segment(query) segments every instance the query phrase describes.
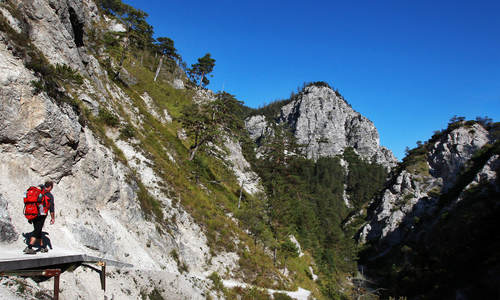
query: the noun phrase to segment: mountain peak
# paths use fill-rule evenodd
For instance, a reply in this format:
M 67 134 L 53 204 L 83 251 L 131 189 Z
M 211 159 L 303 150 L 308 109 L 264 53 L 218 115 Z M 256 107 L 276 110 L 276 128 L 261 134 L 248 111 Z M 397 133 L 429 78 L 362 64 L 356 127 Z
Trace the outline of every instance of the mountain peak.
M 316 160 L 321 157 L 334 156 L 343 153 L 346 148 L 351 147 L 364 158 L 380 164 L 387 168 L 395 167 L 397 160 L 391 151 L 380 145 L 378 131 L 370 120 L 354 110 L 340 95 L 328 86 L 311 85 L 304 88 L 293 101 L 283 106 L 277 118 L 278 125 L 284 123 L 288 124 L 298 140 L 299 144 L 306 145 L 305 150 L 307 157 Z M 253 116 L 246 121 L 251 137 L 255 140 L 261 138 L 268 128 L 265 116 Z

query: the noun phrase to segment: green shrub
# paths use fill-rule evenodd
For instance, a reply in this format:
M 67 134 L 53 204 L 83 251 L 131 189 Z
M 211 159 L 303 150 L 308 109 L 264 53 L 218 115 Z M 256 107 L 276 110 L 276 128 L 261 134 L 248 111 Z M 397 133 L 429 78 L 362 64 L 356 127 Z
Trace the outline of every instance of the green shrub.
M 74 69 L 64 64 L 57 64 L 55 68 L 55 72 L 57 75 L 58 79 L 65 83 L 69 83 L 78 84 L 78 85 L 83 84 L 83 77 Z
M 120 128 L 121 137 L 128 139 L 129 138 L 133 138 L 135 135 L 135 130 L 133 126 L 129 124 L 128 124 L 121 129 Z
M 161 204 L 156 198 L 149 194 L 147 190 L 143 184 L 139 182 L 139 190 L 137 193 L 138 199 L 141 205 L 142 210 L 147 214 L 156 216 L 157 221 L 163 221 L 163 212 L 161 208 Z
M 118 117 L 106 108 L 104 107 L 100 107 L 99 110 L 98 116 L 100 120 L 101 121 L 105 124 L 111 127 L 115 127 L 119 124 Z
M 436 187 L 427 192 L 428 196 L 432 198 L 438 198 L 441 194 L 441 189 L 438 187 Z
M 273 299 L 276 300 L 293 300 L 293 298 L 284 293 L 274 293 L 273 295 Z
M 207 277 L 211 280 L 212 280 L 214 290 L 220 292 L 227 292 L 226 288 L 224 287 L 222 279 L 220 277 L 217 272 L 213 272 Z

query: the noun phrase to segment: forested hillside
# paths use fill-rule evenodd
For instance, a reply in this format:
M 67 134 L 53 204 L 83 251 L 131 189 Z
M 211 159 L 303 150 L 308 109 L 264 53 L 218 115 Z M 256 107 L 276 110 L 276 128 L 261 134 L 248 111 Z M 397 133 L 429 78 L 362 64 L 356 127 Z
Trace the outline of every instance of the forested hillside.
M 49 179 L 56 183 L 54 192 L 58 200 L 58 223 L 48 229 L 54 248 L 87 253 L 130 263 L 136 267 L 126 272 L 110 269 L 115 279 L 108 282 L 110 292 L 120 297 L 138 299 L 157 297 L 182 299 L 187 293 L 192 299 L 215 298 L 236 299 L 241 296 L 253 299 L 271 299 L 267 288 L 292 291 L 300 287 L 307 289 L 316 300 L 348 296 L 351 292 L 349 277 L 356 274 L 356 246 L 342 224 L 354 209 L 345 198 L 351 196 L 357 208 L 380 187 L 385 177 L 383 168 L 363 160 L 353 151 L 317 162 L 309 159 L 283 125 L 274 137 L 265 141 L 265 156 L 256 157 L 253 143 L 243 125 L 243 113 L 236 108 L 241 104 L 235 95 L 207 90 L 207 77 L 216 65 L 209 53 L 188 67 L 168 37 L 153 38 L 153 28 L 147 22 L 147 13 L 118 1 L 68 1 L 53 2 L 8 1 L 1 4 L 2 64 L 10 66 L 2 78 L 2 104 L 3 109 L 1 134 L 2 188 L 1 204 L 8 212 L 2 215 L 2 249 L 22 249 L 24 242 L 21 236 L 28 231 L 17 197 L 25 186 Z M 93 298 L 99 294 L 99 286 L 73 284 L 66 287 L 62 294 Z M 81 282 L 86 275 L 85 269 L 77 268 L 75 272 L 64 274 L 69 282 Z M 373 174 L 373 185 L 360 187 L 364 174 Z M 29 288 L 29 294 L 45 293 L 46 284 Z M 344 164 L 345 160 L 360 170 L 348 174 Z M 223 286 L 223 280 L 237 281 L 240 287 Z M 245 153 L 250 165 L 241 156 L 241 146 Z M 166 285 L 162 278 L 167 278 L 175 285 Z M 345 196 L 344 183 L 350 189 Z

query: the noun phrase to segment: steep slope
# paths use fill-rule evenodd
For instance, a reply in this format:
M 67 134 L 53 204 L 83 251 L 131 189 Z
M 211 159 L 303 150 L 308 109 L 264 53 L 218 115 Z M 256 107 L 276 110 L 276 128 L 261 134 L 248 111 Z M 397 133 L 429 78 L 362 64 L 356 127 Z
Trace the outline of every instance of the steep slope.
M 316 160 L 321 157 L 332 156 L 343 153 L 346 148 L 353 147 L 357 153 L 367 160 L 377 162 L 388 169 L 396 165 L 397 160 L 391 151 L 379 145 L 379 136 L 377 130 L 372 122 L 354 110 L 342 97 L 337 95 L 329 86 L 317 86 L 313 84 L 304 88 L 302 92 L 290 103 L 283 106 L 275 120 L 268 120 L 263 116 L 253 116 L 246 120 L 246 124 L 252 139 L 256 141 L 262 138 L 270 129 L 268 122 L 282 124 L 288 124 L 300 144 L 306 145 L 305 151 L 308 157 Z
M 379 205 L 375 211 L 371 222 L 364 227 L 361 237 L 370 240 L 379 239 L 391 246 L 400 242 L 404 234 L 405 228 L 411 228 L 412 224 L 408 224 L 404 227 L 400 226 L 404 219 L 409 220 L 415 217 L 420 217 L 424 214 L 434 214 L 438 207 L 438 199 L 440 194 L 445 193 L 457 183 L 457 174 L 466 167 L 466 163 L 471 159 L 476 151 L 490 142 L 489 132 L 478 124 L 474 124 L 470 128 L 460 127 L 442 136 L 429 150 L 427 159 L 416 163 L 408 170 L 403 170 L 396 178 L 393 184 L 383 192 Z M 395 210 L 395 206 L 400 208 Z
M 474 121 L 451 123 L 447 130 L 434 136 L 426 143 L 410 151 L 392 180 L 374 201 L 368 222 L 359 232 L 359 240 L 372 246 L 363 256 L 363 262 L 369 265 L 376 276 L 382 276 L 381 283 L 390 285 L 390 294 L 409 296 L 424 295 L 433 299 L 487 299 L 498 292 L 492 282 L 498 279 L 498 241 L 500 185 L 498 181 L 500 162 L 497 125 L 488 124 L 486 127 Z
M 55 249 L 88 254 L 133 264 L 134 268 L 126 271 L 110 268 L 110 274 L 117 280 L 108 280 L 106 294 L 115 299 L 140 299 L 152 293 L 158 293 L 166 299 L 195 299 L 218 298 L 206 277 L 214 272 L 230 279 L 239 270 L 237 248 L 240 241 L 236 235 L 225 243 L 234 243 L 233 249 L 213 248 L 215 238 L 207 237 L 207 232 L 217 236 L 224 236 L 201 227 L 182 205 L 188 194 L 212 196 L 211 189 L 198 184 L 183 171 L 186 166 L 181 163 L 185 150 L 182 138 L 178 140 L 171 131 L 183 132 L 178 125 L 171 125 L 170 108 L 176 113 L 177 107 L 164 104 L 146 91 L 145 84 L 122 70 L 121 81 L 112 81 L 108 72 L 118 65 L 99 45 L 99 40 L 92 37 L 116 28 L 116 22 L 103 18 L 94 2 L 90 1 L 13 1 L 1 4 L 2 26 L 0 33 L 0 64 L 3 70 L 0 75 L 0 203 L 1 251 L 17 250 L 21 253 L 32 229 L 22 214 L 22 195 L 29 186 L 51 180 L 55 181 L 56 223 L 52 226 L 46 225 L 46 242 Z M 100 286 L 85 269 L 80 268 L 64 274 L 62 297 L 101 298 Z M 32 66 L 35 57 L 43 62 L 49 71 L 49 65 L 66 65 L 83 75 L 83 85 L 64 81 L 63 88 L 50 91 L 43 85 L 50 81 L 32 70 L 43 66 Z M 236 174 L 231 174 L 237 188 L 239 179 L 255 177 L 247 169 L 239 147 L 233 144 L 231 160 Z M 211 214 L 219 226 L 229 227 L 227 235 L 233 234 L 236 226 L 220 209 Z M 176 91 L 165 83 L 161 90 L 190 102 L 196 91 Z M 124 63 L 129 70 L 140 67 L 135 60 L 131 59 Z M 258 190 L 258 186 L 246 184 L 248 195 Z M 138 83 L 137 90 L 128 89 L 133 81 Z M 159 168 L 160 163 L 169 166 L 169 170 Z M 207 98 L 204 92 L 198 92 L 200 98 Z M 42 287 L 51 288 L 49 283 L 42 283 Z M 180 181 L 185 186 L 179 187 L 174 184 Z M 226 225 L 215 216 L 227 220 Z

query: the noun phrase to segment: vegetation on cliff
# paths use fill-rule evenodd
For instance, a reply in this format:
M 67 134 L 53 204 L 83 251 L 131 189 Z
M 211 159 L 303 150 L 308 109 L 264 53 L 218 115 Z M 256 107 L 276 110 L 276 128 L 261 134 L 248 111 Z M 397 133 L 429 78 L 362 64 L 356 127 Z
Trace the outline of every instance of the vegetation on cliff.
M 254 146 L 249 142 L 247 133 L 241 128 L 241 120 L 247 116 L 248 109 L 242 113 L 226 101 L 238 104 L 235 96 L 226 93 L 215 94 L 215 102 L 194 104 L 178 97 L 192 97 L 192 91 L 175 90 L 160 79 L 157 83 L 151 82 L 152 71 L 158 62 L 144 50 L 137 46 L 133 55 L 124 61 L 124 66 L 138 81 L 135 86 L 125 89 L 142 113 L 148 114 L 139 98 L 145 90 L 159 105 L 167 108 L 175 121 L 165 128 L 152 118 L 149 125 L 155 127 L 140 129 L 134 127 L 135 137 L 150 136 L 142 145 L 152 154 L 162 157 L 161 151 L 157 150 L 165 140 L 178 145 L 179 160 L 188 176 L 168 176 L 172 170 L 167 158 L 158 161 L 158 172 L 165 175 L 166 182 L 180 192 L 181 204 L 202 224 L 206 224 L 206 232 L 214 251 L 221 249 L 240 252 L 241 273 L 250 282 L 258 286 L 270 286 L 262 274 L 269 278 L 279 279 L 281 275 L 272 275 L 274 267 L 287 265 L 303 287 L 311 277 L 309 269 L 297 270 L 295 248 L 291 247 L 288 237 L 292 235 L 297 237 L 304 251 L 312 256 L 317 264 L 321 277 L 319 286 L 323 293 L 322 297 L 330 298 L 346 296 L 350 293 L 341 291 L 346 276 L 353 276 L 356 272 L 356 246 L 351 237 L 352 232 L 343 227 L 347 217 L 356 209 L 366 203 L 382 185 L 386 175 L 382 167 L 364 161 L 350 148 L 342 157 L 321 159 L 317 162 L 305 159 L 300 153 L 301 149 L 287 129 L 282 127 L 274 137 L 266 140 L 266 154 L 258 159 L 252 154 Z M 223 136 L 221 129 L 232 132 L 241 142 L 253 167 L 262 179 L 266 194 L 253 196 L 243 193 L 243 202 L 238 200 L 239 189 L 229 171 L 214 158 L 218 157 L 213 142 Z M 235 248 L 231 236 L 236 235 L 243 241 L 247 240 L 241 229 L 249 230 L 251 240 L 246 251 L 241 245 Z M 121 59 L 122 50 L 112 50 L 123 46 L 111 40 L 109 53 L 117 61 Z M 192 138 L 182 142 L 175 137 L 176 133 L 181 127 L 192 133 Z M 234 214 L 241 222 L 242 229 L 238 228 L 225 218 L 227 214 Z M 347 207 L 344 197 L 344 182 L 348 188 L 347 193 L 355 207 Z M 346 173 L 340 163 L 341 159 L 347 161 L 352 168 L 352 172 Z M 304 84 L 301 92 L 309 85 L 329 85 L 323 82 Z M 199 194 L 207 186 L 211 192 L 210 196 Z M 273 111 L 274 105 L 269 105 L 260 110 Z M 199 152 L 198 148 L 203 145 L 210 146 Z M 176 177 L 190 178 L 186 183 Z M 301 271 L 309 275 L 302 279 Z M 298 94 L 292 93 L 291 99 L 295 99 Z M 152 149 L 153 144 L 160 144 Z M 233 120 L 228 123 L 222 120 Z M 180 173 L 178 168 L 174 174 Z
M 472 125 L 479 124 L 489 131 L 494 142 L 485 144 L 482 148 L 478 149 L 458 174 L 454 185 L 443 193 L 439 190 L 428 191 L 429 196 L 438 199 L 437 206 L 433 213 L 426 213 L 419 217 L 414 217 L 411 232 L 406 229 L 403 241 L 381 257 L 376 249 L 376 240 L 361 255 L 361 261 L 368 266 L 370 276 L 377 278 L 378 286 L 383 288 L 382 296 L 424 297 L 431 299 L 449 299 L 454 297 L 459 289 L 462 294 L 475 298 L 488 299 L 496 298 L 498 292 L 493 283 L 496 279 L 492 275 L 500 262 L 500 237 L 498 233 L 500 229 L 499 217 L 500 181 L 496 180 L 496 186 L 486 180 L 480 180 L 477 185 L 469 186 L 489 161 L 500 154 L 500 142 L 497 137 L 500 123 L 492 123 L 491 119 L 479 117 L 470 121 L 455 117 L 451 119 L 447 129 L 436 132 L 426 143 L 418 142 L 416 148 L 407 151 L 407 155 L 396 171 L 394 178 L 404 170 L 420 178 L 430 177 L 428 161 L 430 151 L 443 136 L 451 134 L 453 130 L 462 127 L 473 131 Z M 495 172 L 497 179 L 500 175 L 498 168 Z

